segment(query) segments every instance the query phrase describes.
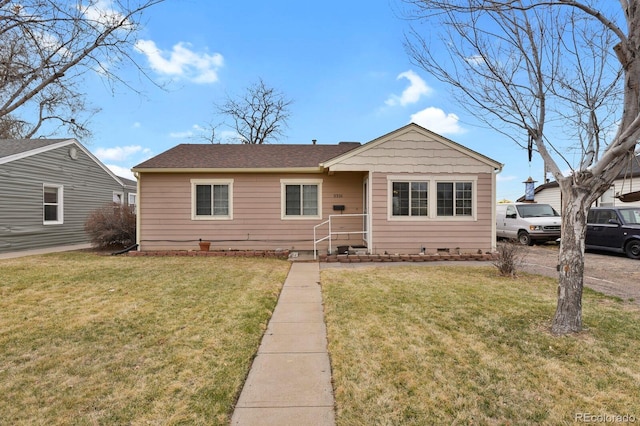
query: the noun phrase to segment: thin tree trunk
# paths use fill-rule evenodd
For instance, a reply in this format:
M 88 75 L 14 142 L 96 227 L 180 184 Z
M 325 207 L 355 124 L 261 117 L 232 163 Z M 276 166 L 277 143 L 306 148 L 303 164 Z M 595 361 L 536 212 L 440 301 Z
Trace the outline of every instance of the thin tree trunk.
M 562 206 L 562 223 L 561 240 L 559 256 L 559 278 L 557 306 L 551 329 L 552 333 L 558 335 L 581 332 L 582 328 L 582 302 L 585 240 L 586 230 L 586 220 L 591 200 L 587 191 L 581 191 L 574 186 L 562 193 L 571 195 L 563 197 Z M 567 186 L 571 184 L 570 177 L 568 181 L 562 182 Z

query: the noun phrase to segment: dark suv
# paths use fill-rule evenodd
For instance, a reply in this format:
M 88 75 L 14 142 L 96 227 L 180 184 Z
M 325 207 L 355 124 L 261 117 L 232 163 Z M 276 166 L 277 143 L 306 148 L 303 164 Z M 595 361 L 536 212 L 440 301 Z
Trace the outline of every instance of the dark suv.
M 640 207 L 596 207 L 590 209 L 587 220 L 586 243 L 586 249 L 593 249 L 613 251 L 626 254 L 629 258 L 636 259 L 640 259 Z

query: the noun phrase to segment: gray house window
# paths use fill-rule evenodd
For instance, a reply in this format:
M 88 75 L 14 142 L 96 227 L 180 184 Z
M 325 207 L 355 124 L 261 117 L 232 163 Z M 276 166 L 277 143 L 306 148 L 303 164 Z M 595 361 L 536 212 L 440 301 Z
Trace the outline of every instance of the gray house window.
M 63 224 L 63 186 L 59 185 L 49 185 L 45 184 L 43 187 L 43 224 L 47 225 L 58 224 Z

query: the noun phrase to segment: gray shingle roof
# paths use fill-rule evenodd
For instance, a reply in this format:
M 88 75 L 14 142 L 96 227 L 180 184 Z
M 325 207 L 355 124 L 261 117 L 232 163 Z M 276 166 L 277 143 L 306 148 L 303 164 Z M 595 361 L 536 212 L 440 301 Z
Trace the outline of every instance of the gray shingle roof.
M 69 139 L 0 139 L 0 158 L 22 153 L 37 149 L 68 140 Z
M 335 145 L 315 145 L 271 144 L 267 145 L 245 144 L 181 144 L 162 153 L 134 167 L 134 169 L 256 169 L 283 168 L 300 168 L 317 167 L 322 163 L 361 146 L 359 143 L 342 143 Z

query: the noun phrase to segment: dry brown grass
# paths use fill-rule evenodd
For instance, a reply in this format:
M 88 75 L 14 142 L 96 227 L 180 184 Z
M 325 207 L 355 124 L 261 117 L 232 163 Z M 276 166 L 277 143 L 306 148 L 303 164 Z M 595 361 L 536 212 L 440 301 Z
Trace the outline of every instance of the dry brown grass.
M 84 253 L 70 253 L 0 261 L 0 396 L 0 424 L 225 424 L 247 373 L 289 267 L 288 262 L 267 259 L 107 257 Z
M 494 268 L 420 267 L 323 270 L 322 280 L 336 400 L 338 425 L 511 424 L 572 424 L 581 413 L 600 415 L 630 415 L 640 422 L 640 312 L 636 307 L 586 291 L 583 305 L 586 331 L 578 336 L 555 337 L 547 333 L 555 307 L 556 282 L 551 279 L 526 275 L 516 280 L 499 277 Z

